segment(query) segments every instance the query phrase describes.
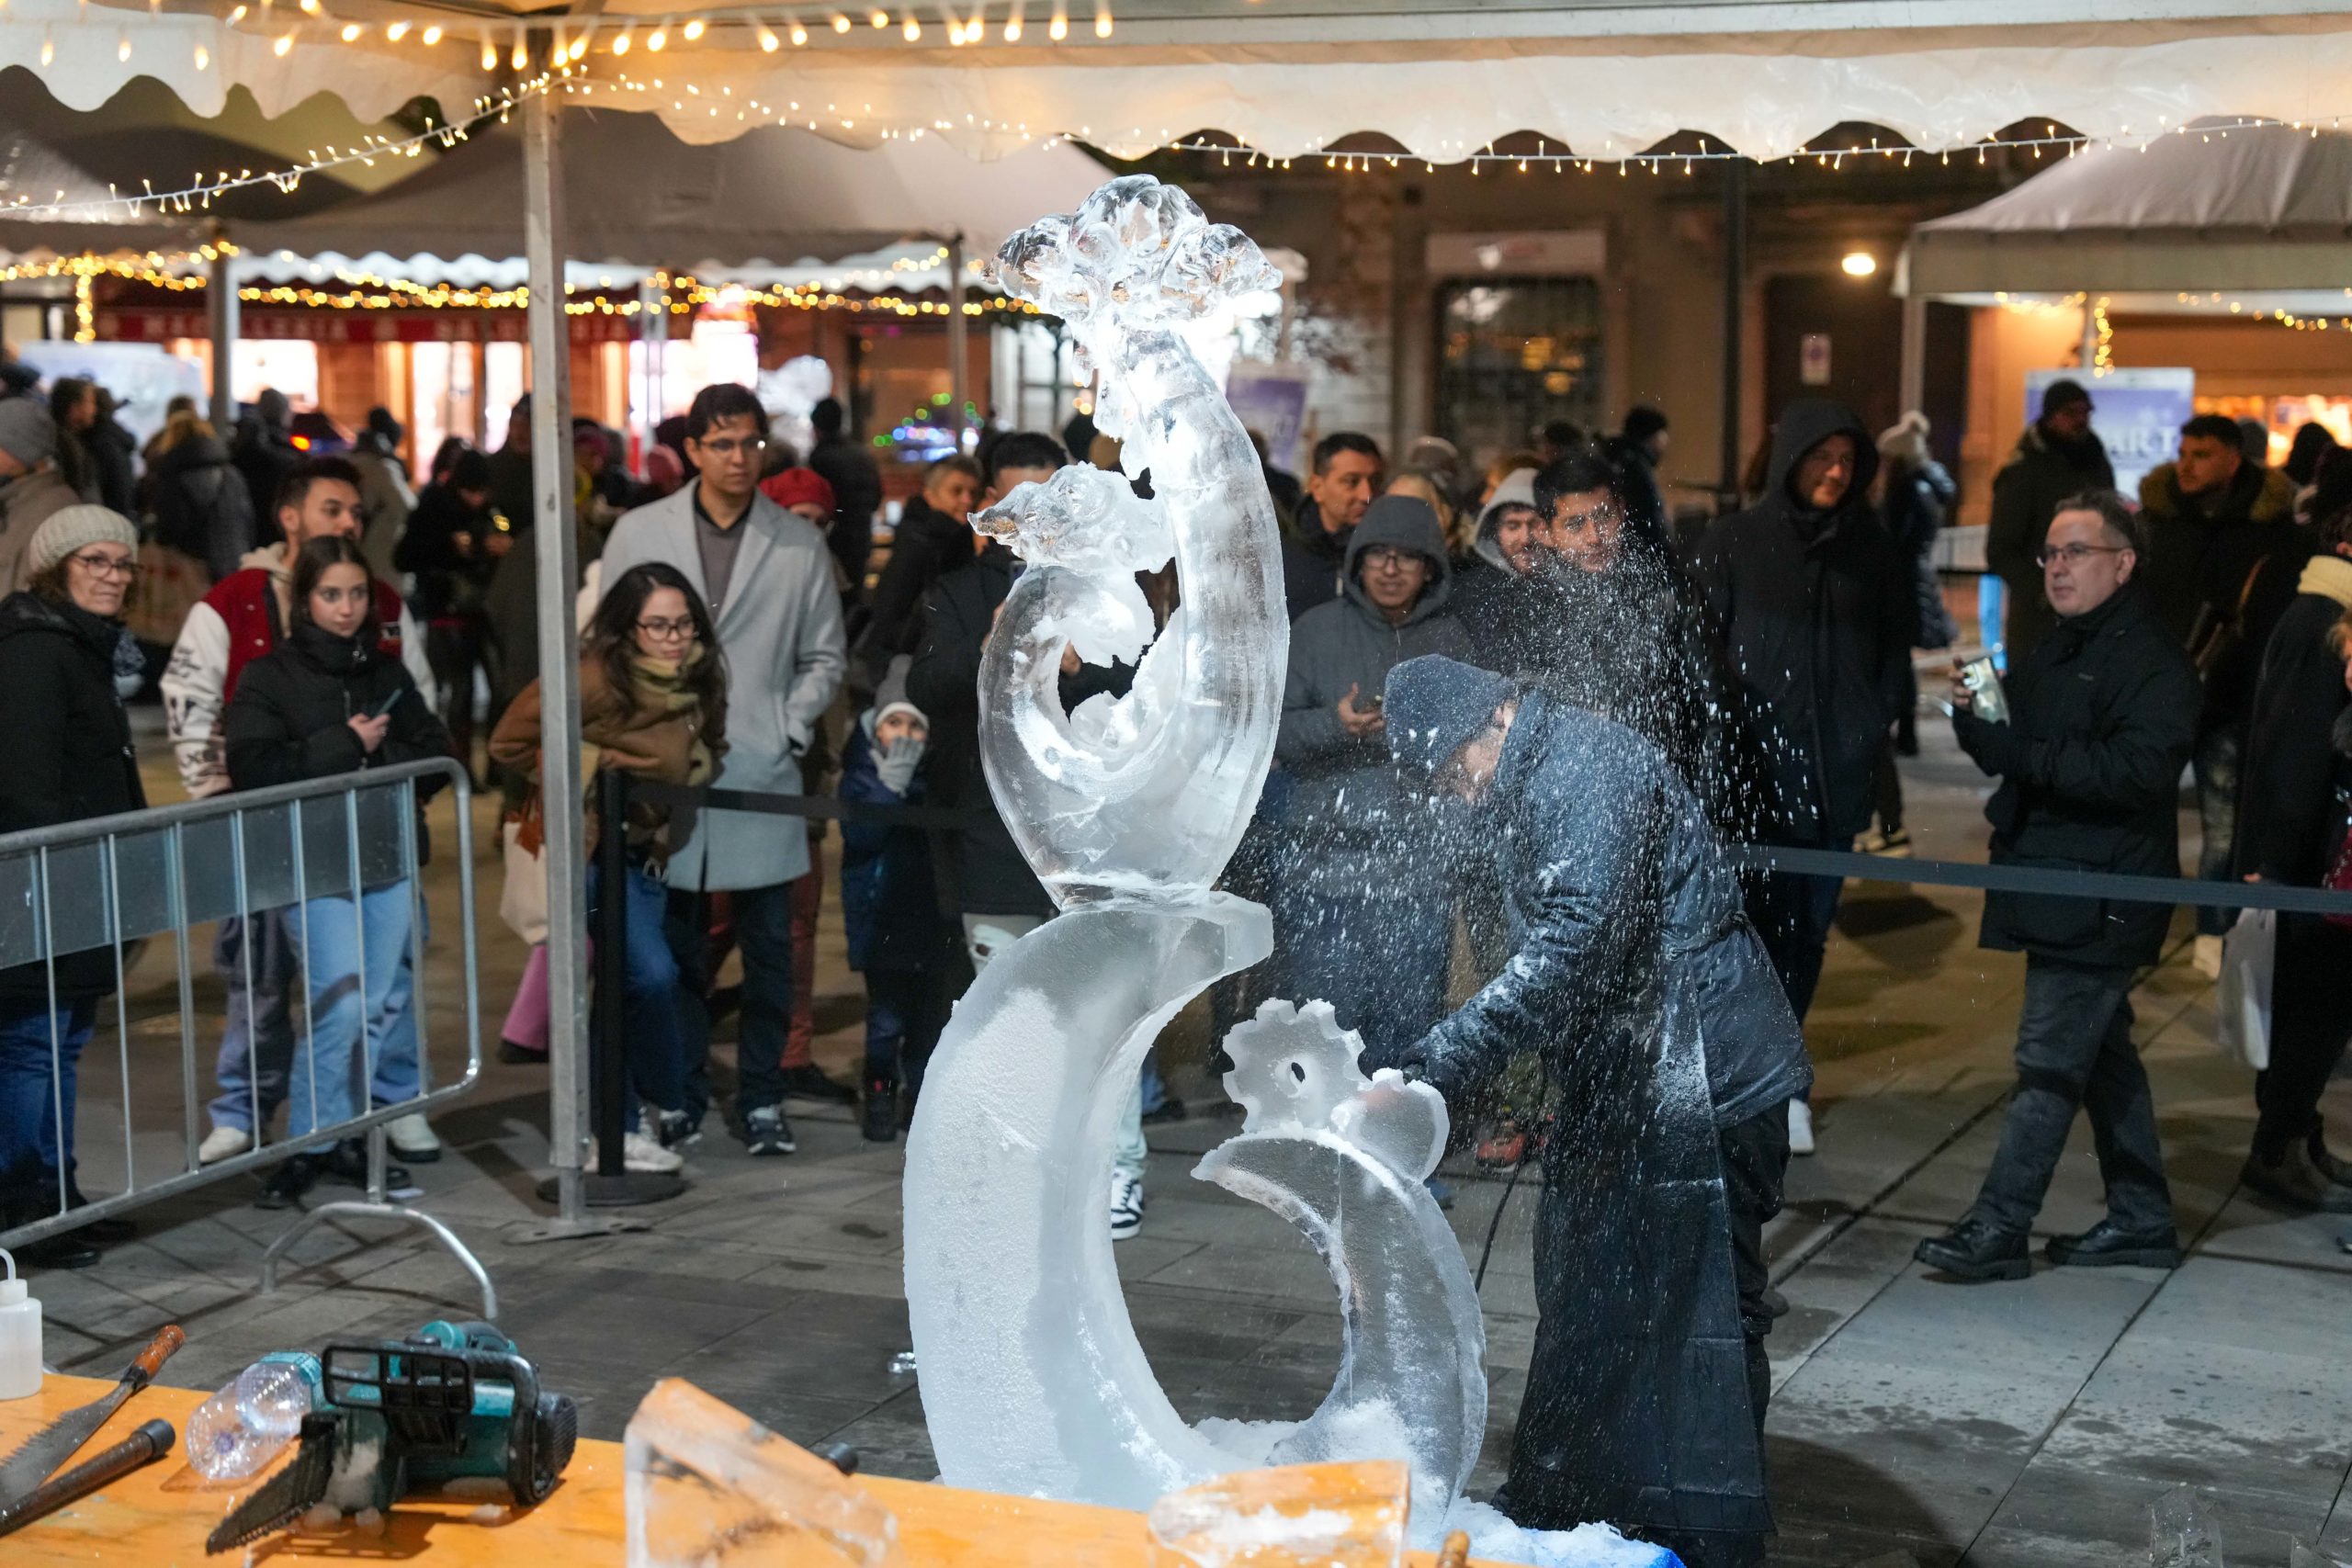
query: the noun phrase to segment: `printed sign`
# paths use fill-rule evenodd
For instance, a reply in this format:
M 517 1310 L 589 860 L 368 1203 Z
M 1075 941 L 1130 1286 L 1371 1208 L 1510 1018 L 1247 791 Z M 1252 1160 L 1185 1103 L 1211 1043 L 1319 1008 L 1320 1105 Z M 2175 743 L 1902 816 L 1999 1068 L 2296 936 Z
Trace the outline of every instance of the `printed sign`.
M 2136 498 L 2140 481 L 2149 471 L 2177 457 L 2179 427 L 2194 414 L 2195 371 L 2186 368 L 2117 369 L 2093 378 L 2074 370 L 2041 370 L 2027 373 L 2026 406 L 2030 418 L 2039 414 L 2045 388 L 2057 379 L 2075 379 L 2086 388 L 2094 402 L 2090 426 L 2104 443 L 2115 472 L 2117 490 L 2126 497 Z
M 1300 364 L 1240 361 L 1232 365 L 1226 389 L 1227 400 L 1244 427 L 1264 436 L 1272 466 L 1294 474 L 1301 471 L 1299 443 L 1307 399 L 1307 367 Z
M 1800 374 L 1801 384 L 1810 387 L 1828 386 L 1832 379 L 1831 337 L 1825 333 L 1806 333 L 1801 338 Z

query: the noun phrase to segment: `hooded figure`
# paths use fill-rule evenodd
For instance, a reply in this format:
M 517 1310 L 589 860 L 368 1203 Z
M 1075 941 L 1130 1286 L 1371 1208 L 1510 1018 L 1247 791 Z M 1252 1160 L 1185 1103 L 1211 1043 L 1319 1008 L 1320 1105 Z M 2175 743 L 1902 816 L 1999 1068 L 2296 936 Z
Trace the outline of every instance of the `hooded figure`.
M 1385 496 L 1373 502 L 1347 543 L 1341 596 L 1309 609 L 1292 626 L 1288 673 L 1274 756 L 1292 781 L 1273 908 L 1292 995 L 1332 1001 L 1341 1022 L 1377 1044 L 1401 1044 L 1418 1036 L 1442 1011 L 1448 956 L 1449 899 L 1440 879 L 1409 874 L 1432 853 L 1439 818 L 1424 798 L 1399 786 L 1379 707 L 1383 684 L 1392 666 L 1423 653 L 1474 658 L 1467 633 L 1446 611 L 1451 583 L 1442 536 L 1433 509 L 1413 497 Z M 1408 592 L 1416 557 L 1420 578 Z
M 1541 1052 L 1558 1107 L 1544 1151 L 1533 1275 L 1540 1317 L 1507 1483 L 1495 1504 L 1524 1527 L 1561 1529 L 1599 1519 L 1674 1549 L 1693 1565 L 1758 1562 L 1770 1520 L 1762 1475 L 1761 1422 L 1770 1387 L 1761 1224 L 1778 1209 L 1788 1149 L 1782 1105 L 1811 1082 L 1798 1031 L 1702 811 L 1660 752 L 1623 726 L 1503 678 L 1423 658 L 1390 671 L 1386 705 L 1399 771 L 1465 803 L 1480 841 L 1491 845 L 1511 903 L 1514 954 L 1496 978 L 1419 1040 L 1383 1059 L 1439 1089 L 1459 1123 L 1517 1052 Z
M 2089 426 L 2093 400 L 2080 382 L 2063 378 L 2045 388 L 2039 418 L 2023 432 L 1993 482 L 1986 547 L 1987 563 L 2009 589 L 2007 622 L 1999 636 L 2014 666 L 2055 626 L 2056 617 L 2047 600 L 2038 557 L 2048 527 L 2061 502 L 2087 491 L 2113 489 L 2115 478 L 2110 458 L 2099 436 Z
M 1525 574 L 1535 563 L 1530 535 L 1535 513 L 1535 469 L 1522 468 L 1509 474 L 1489 496 L 1475 534 L 1472 560 L 1453 579 L 1448 604 L 1450 613 L 1460 621 L 1489 667 L 1498 667 L 1496 643 L 1500 631 L 1500 603 L 1509 585 Z M 1504 537 L 1505 522 L 1513 524 L 1510 537 Z
M 1729 671 L 1741 687 L 1752 739 L 1764 752 L 1780 819 L 1769 837 L 1790 845 L 1847 849 L 1870 822 L 1876 757 L 1890 727 L 1908 705 L 1915 614 L 1907 572 L 1866 499 L 1880 459 L 1871 434 L 1849 408 L 1826 400 L 1801 400 L 1788 406 L 1776 424 L 1764 492 L 1754 507 L 1714 522 L 1702 538 L 1693 570 L 1725 639 Z M 1841 885 L 1837 879 L 1767 873 L 1751 883 L 1750 910 L 1800 1021 L 1806 1015 L 1818 978 Z M 1798 1152 L 1810 1152 L 1811 1122 L 1796 1110 Z

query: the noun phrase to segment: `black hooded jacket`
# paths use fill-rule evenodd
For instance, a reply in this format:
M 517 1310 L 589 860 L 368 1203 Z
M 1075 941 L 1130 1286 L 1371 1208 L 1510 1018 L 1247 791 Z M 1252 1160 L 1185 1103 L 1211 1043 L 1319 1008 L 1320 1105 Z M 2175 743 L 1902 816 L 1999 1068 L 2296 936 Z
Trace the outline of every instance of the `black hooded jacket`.
M 1728 667 L 1746 695 L 1755 742 L 1764 750 L 1776 787 L 1780 839 L 1791 843 L 1843 845 L 1867 828 L 1872 807 L 1871 778 L 1881 739 L 1909 700 L 1908 662 L 1914 637 L 1914 605 L 1908 573 L 1866 500 L 1879 460 L 1872 439 L 1852 411 L 1827 400 L 1802 400 L 1788 406 L 1776 426 L 1765 493 L 1756 505 L 1710 525 L 1692 565 L 1726 643 Z M 1838 434 L 1853 439 L 1857 468 L 1838 506 L 1815 512 L 1790 491 L 1792 471 L 1805 454 Z
M 205 563 L 216 582 L 238 571 L 243 557 L 258 546 L 256 513 L 243 476 L 232 463 L 227 449 L 216 436 L 189 435 L 157 458 L 151 469 L 149 480 L 160 542 Z
M 124 706 L 113 682 L 113 660 L 121 632 L 119 624 L 26 591 L 0 599 L 0 713 L 6 716 L 10 752 L 7 765 L 0 768 L 0 835 L 141 809 L 146 806 Z M 114 989 L 114 952 L 109 946 L 62 955 L 54 965 L 60 998 L 103 995 Z M 0 973 L 0 999 L 45 1003 L 49 982 L 43 965 L 27 965 Z
M 859 638 L 858 653 L 877 679 L 893 657 L 916 652 L 924 636 L 920 612 L 925 596 L 942 577 L 973 559 L 974 534 L 967 523 L 939 511 L 919 495 L 907 500 L 893 537 L 891 553 L 872 594 L 869 618 Z

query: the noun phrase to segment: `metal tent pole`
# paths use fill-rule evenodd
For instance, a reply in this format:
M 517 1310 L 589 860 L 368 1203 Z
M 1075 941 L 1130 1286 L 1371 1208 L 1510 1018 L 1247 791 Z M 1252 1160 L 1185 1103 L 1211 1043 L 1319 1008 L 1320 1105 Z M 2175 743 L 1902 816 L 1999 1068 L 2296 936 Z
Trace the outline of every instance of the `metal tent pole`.
M 207 311 L 212 361 L 209 403 L 210 421 L 223 443 L 232 439 L 238 413 L 233 379 L 234 347 L 240 330 L 240 309 L 234 257 L 225 250 L 225 237 L 216 231 L 215 243 L 223 247 L 209 265 Z M 256 509 L 265 503 L 257 497 Z
M 1739 505 L 1744 459 L 1742 438 L 1744 314 L 1747 242 L 1747 190 L 1749 164 L 1744 158 L 1724 163 L 1723 217 L 1724 236 L 1723 318 L 1720 491 L 1730 508 Z
M 1904 296 L 1899 376 L 1899 414 L 1922 409 L 1924 402 L 1927 297 L 1913 288 Z
M 967 425 L 966 407 L 969 395 L 969 371 L 964 279 L 965 252 L 960 233 L 946 240 L 947 299 L 948 311 L 946 335 L 951 389 L 950 428 L 956 435 L 960 446 Z

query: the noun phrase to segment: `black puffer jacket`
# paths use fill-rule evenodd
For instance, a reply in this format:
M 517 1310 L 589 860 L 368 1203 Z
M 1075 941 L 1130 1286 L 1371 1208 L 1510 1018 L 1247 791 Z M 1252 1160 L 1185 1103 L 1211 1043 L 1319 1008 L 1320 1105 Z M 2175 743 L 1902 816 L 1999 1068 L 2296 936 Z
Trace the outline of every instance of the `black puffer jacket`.
M 1984 772 L 2002 780 L 1984 811 L 1993 827 L 1992 863 L 2155 876 L 2177 876 L 2177 786 L 2192 747 L 2199 691 L 2195 671 L 2158 619 L 2145 592 L 2133 583 L 2088 614 L 2059 621 L 2006 682 L 2013 721 L 1992 725 L 1965 711 L 1953 715 L 1958 741 Z M 2165 906 L 2058 896 L 1993 892 L 1986 895 L 1981 944 L 2089 964 L 2137 966 L 2156 961 L 2171 914 Z
M 1785 842 L 1843 846 L 1866 828 L 1871 813 L 1873 769 L 1881 739 L 1909 700 L 1908 661 L 1913 642 L 1913 597 L 1907 561 L 1901 561 L 1865 499 L 1879 460 L 1872 438 L 1849 409 L 1824 399 L 1790 404 L 1776 425 L 1765 494 L 1755 506 L 1710 525 L 1692 566 L 1726 641 L 1729 670 L 1745 690 L 1757 740 L 1770 761 Z M 1790 491 L 1793 470 L 1805 454 L 1838 434 L 1856 444 L 1856 470 L 1840 505 L 1826 513 L 1815 512 Z
M 891 658 L 915 652 L 924 637 L 920 612 L 925 595 L 943 576 L 973 559 L 975 536 L 967 523 L 934 509 L 920 494 L 906 502 L 893 538 L 890 557 L 874 590 L 868 621 L 857 642 L 856 653 L 876 682 Z
M 2352 602 L 2352 561 L 2331 555 L 2314 557 L 2304 568 L 2301 592 L 2279 619 L 2264 656 L 2238 790 L 2234 872 L 2293 885 L 2318 886 L 2343 840 L 2347 762 L 2335 744 L 2337 729 L 2352 700 L 2346 687 L 2346 654 L 2333 645 L 2331 633 Z
M 372 632 L 356 638 L 335 637 L 312 623 L 298 626 L 278 649 L 244 667 L 225 717 L 226 759 L 233 788 L 251 789 L 328 777 L 447 755 L 449 741 L 447 731 L 399 660 L 378 653 Z M 365 750 L 347 720 L 388 710 L 391 721 L 382 742 L 372 754 Z M 420 796 L 429 794 L 438 780 L 420 781 Z
M 121 627 L 75 607 L 21 591 L 0 601 L 0 715 L 6 715 L 9 755 L 0 773 L 0 835 L 141 809 L 146 806 L 124 707 L 113 682 L 113 662 Z M 64 955 L 55 964 L 60 998 L 104 995 L 114 987 L 115 962 L 111 947 Z M 0 1000 L 45 1002 L 49 982 L 40 965 L 0 971 Z

